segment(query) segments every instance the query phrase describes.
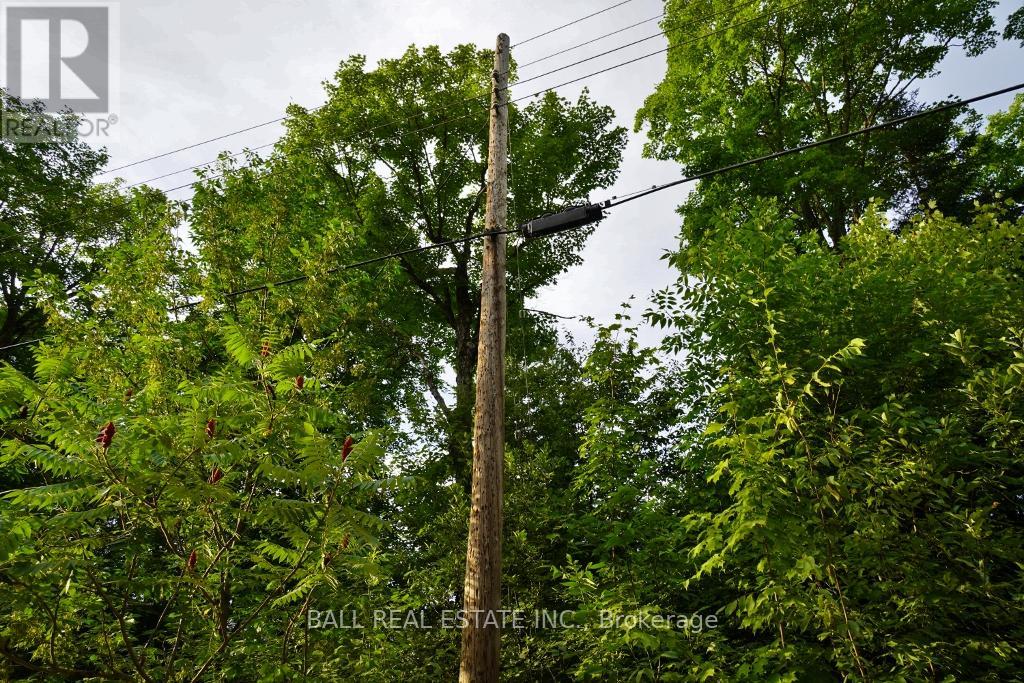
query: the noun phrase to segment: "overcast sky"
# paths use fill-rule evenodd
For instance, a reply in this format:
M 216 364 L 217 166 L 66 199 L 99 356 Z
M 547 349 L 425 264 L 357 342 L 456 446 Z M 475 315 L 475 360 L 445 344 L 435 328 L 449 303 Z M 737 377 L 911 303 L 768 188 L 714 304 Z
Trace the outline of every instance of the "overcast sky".
M 450 47 L 467 41 L 491 48 L 499 31 L 509 33 L 512 43 L 611 5 L 614 0 L 535 0 L 499 3 L 492 0 L 435 0 L 431 2 L 330 0 L 278 0 L 271 2 L 220 0 L 134 0 L 120 3 L 120 106 L 119 139 L 109 146 L 111 168 L 283 115 L 288 102 L 314 107 L 322 101 L 321 82 L 332 75 L 339 61 L 353 54 L 365 54 L 370 62 L 398 56 L 411 44 Z M 675 279 L 660 256 L 675 244 L 680 219 L 674 212 L 687 188 L 677 188 L 617 209 L 588 242 L 583 263 L 542 292 L 532 306 L 563 315 L 588 315 L 607 322 L 625 299 L 636 294 L 640 310 L 649 292 Z M 922 85 L 920 94 L 927 100 L 973 95 L 1020 81 L 1020 45 L 1003 43 L 985 55 L 970 61 L 954 50 L 941 76 Z M 635 112 L 665 72 L 663 54 L 559 90 L 572 99 L 585 84 L 595 99 L 616 109 L 620 123 L 631 130 Z M 520 64 L 661 13 L 661 0 L 633 0 L 623 6 L 513 50 Z M 129 182 L 141 181 L 215 158 L 221 150 L 235 151 L 273 142 L 281 130 L 273 125 L 118 172 Z M 594 195 L 593 200 L 678 178 L 676 165 L 641 158 L 642 137 L 632 134 L 617 185 Z M 522 78 L 658 32 L 657 22 L 652 22 L 520 72 Z M 658 38 L 530 84 L 531 92 L 661 48 L 665 40 Z M 1019 0 L 1010 0 L 997 9 L 1000 32 Z M 191 175 L 183 174 L 152 183 L 167 189 L 190 181 Z M 983 113 L 1006 107 L 1010 97 L 980 104 Z M 567 328 L 578 333 L 583 327 L 569 321 Z M 187 199 L 187 189 L 170 195 Z

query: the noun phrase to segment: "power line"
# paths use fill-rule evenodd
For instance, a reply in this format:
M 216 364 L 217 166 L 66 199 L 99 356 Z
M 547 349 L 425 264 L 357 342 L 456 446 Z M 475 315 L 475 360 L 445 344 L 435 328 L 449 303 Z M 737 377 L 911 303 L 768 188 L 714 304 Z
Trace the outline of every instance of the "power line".
M 186 172 L 215 164 L 220 158 L 201 163 L 141 181 L 128 185 L 125 189 L 131 189 Z M 274 146 L 277 141 L 251 148 L 247 148 L 241 151 L 227 155 L 227 159 L 233 159 L 244 155 L 248 152 L 259 150 Z
M 505 229 L 507 230 L 482 232 L 391 253 L 340 266 L 327 270 L 324 274 L 329 275 L 370 265 L 392 259 L 413 255 L 440 248 L 457 245 L 491 236 L 504 235 L 518 233 L 518 229 Z M 246 294 L 294 284 L 311 279 L 312 275 L 301 275 L 271 283 L 249 287 L 224 293 L 221 297 L 229 299 Z M 41 342 L 55 335 L 46 336 L 6 346 L 0 348 L 1 352 Z M 172 307 L 166 310 L 170 313 L 193 308 L 202 303 L 202 300 Z
M 355 139 L 384 128 L 401 123 L 423 116 L 423 112 L 417 112 L 406 117 L 392 120 L 367 129 L 364 129 L 338 139 L 334 142 L 343 142 Z M 216 164 L 221 159 L 218 158 L 171 172 L 149 179 L 128 185 L 127 190 L 136 187 L 192 170 Z M 449 123 L 468 118 L 472 115 L 464 115 L 460 117 L 449 118 L 435 124 L 401 134 L 403 136 Z M 267 148 L 276 145 L 276 141 L 227 155 L 226 159 L 233 159 L 244 155 L 249 152 Z M 189 187 L 199 181 L 194 181 L 187 184 L 164 190 L 165 193 Z M 489 94 L 464 99 L 461 103 L 465 103 L 491 96 Z M 322 105 L 310 110 L 311 114 L 327 105 Z M 211 179 L 223 176 L 225 174 L 219 174 L 205 178 Z
M 46 335 L 46 336 L 39 338 L 24 341 L 0 347 L 0 352 L 22 347 L 38 343 L 52 337 L 54 335 Z
M 730 24 L 668 47 L 608 67 L 554 86 L 511 100 L 517 102 L 532 98 L 587 79 L 643 60 L 713 36 L 734 28 L 751 23 L 768 15 L 778 13 L 806 3 L 810 0 L 799 1 L 778 9 L 763 12 L 747 20 Z M 579 61 L 518 82 L 513 85 L 529 82 L 632 46 L 666 34 L 662 32 Z M 741 7 L 741 2 L 724 9 L 667 30 L 675 31 L 697 23 L 711 20 L 723 14 Z M 355 133 L 338 141 L 343 142 L 416 117 L 422 114 L 416 114 L 404 119 L 399 119 Z M 216 160 L 204 164 L 200 164 L 129 186 L 133 187 L 190 170 L 216 163 Z M 194 181 L 162 191 L 168 193 L 188 188 L 199 181 Z M 467 118 L 468 115 L 459 118 L 446 120 L 428 127 L 411 131 L 407 134 L 418 132 L 444 123 Z M 465 103 L 491 96 L 487 94 L 468 98 L 461 102 Z M 234 158 L 243 155 L 245 151 L 229 155 L 229 158 Z M 205 178 L 215 179 L 226 175 L 222 173 Z M 269 147 L 276 143 L 269 143 L 255 149 Z
M 607 12 L 629 3 L 633 0 L 624 0 L 615 4 L 567 23 L 527 38 L 511 46 L 513 48 L 533 41 L 572 26 L 586 20 Z
M 1024 82 L 963 100 L 958 100 L 845 133 L 819 140 L 700 173 L 634 193 L 630 196 L 615 201 L 609 200 L 603 203 L 604 208 L 615 207 L 647 196 L 678 185 L 704 179 L 811 149 L 850 139 L 857 136 L 903 124 L 909 121 L 947 111 L 1012 92 L 1024 89 Z
M 356 138 L 392 125 L 423 116 L 422 111 L 402 119 L 388 122 L 353 134 L 339 139 L 335 142 L 342 142 Z M 456 117 L 448 118 L 433 124 L 401 133 L 400 138 L 444 125 L 473 117 L 476 114 L 467 114 Z M 190 187 L 201 181 L 197 180 L 162 191 L 164 194 Z M 201 180 L 211 180 L 223 177 L 229 172 L 224 172 L 207 177 Z M 241 155 L 243 153 L 235 153 L 231 158 Z M 266 147 L 277 143 L 269 143 Z M 239 169 L 250 167 L 243 166 Z
M 958 100 L 842 134 L 834 136 L 692 175 L 678 180 L 631 193 L 616 201 L 616 196 L 599 204 L 605 208 L 612 208 L 684 183 L 693 182 L 769 161 L 782 157 L 895 126 L 914 120 L 1024 89 L 1024 82 L 965 99 Z M 329 269 L 325 274 L 332 274 L 392 259 L 415 254 L 438 248 L 460 244 L 494 235 L 504 235 L 518 233 L 519 229 L 509 229 L 501 231 L 484 232 L 413 248 Z M 245 294 L 297 283 L 313 278 L 307 274 L 268 284 L 255 286 L 226 293 L 222 297 L 231 298 Z M 48 336 L 1 347 L 0 352 L 40 342 L 52 336 Z M 198 301 L 170 308 L 169 312 L 191 308 L 202 303 Z M 578 229 L 585 226 L 578 226 L 571 229 Z
M 511 103 L 517 102 L 532 98 L 587 79 L 643 60 L 652 56 L 668 52 L 672 50 L 752 22 L 769 13 L 763 12 L 750 19 L 725 26 L 689 40 L 641 56 L 591 73 L 530 94 L 511 100 Z M 357 132 L 340 140 L 345 141 L 376 130 L 420 116 L 422 113 L 418 112 L 408 117 L 386 123 L 367 130 Z M 191 187 L 201 181 L 197 180 L 162 191 L 166 194 Z M 774 11 L 779 12 L 804 4 L 810 0 L 800 0 L 800 1 Z M 459 119 L 451 119 L 414 131 L 409 132 L 413 133 Z M 226 172 L 208 176 L 204 179 L 209 180 L 225 177 Z M 73 219 L 68 218 L 48 225 L 47 227 L 53 227 L 68 222 Z M 203 166 L 209 165 L 217 161 L 213 161 L 186 169 L 181 172 Z M 236 158 L 246 152 L 242 151 L 229 156 L 229 158 Z M 469 102 L 486 96 L 468 98 L 462 102 Z M 311 109 L 311 112 L 321 109 L 324 105 Z M 269 147 L 276 143 L 269 143 L 260 147 Z M 712 18 L 714 14 L 705 18 L 705 20 Z M 177 172 L 164 175 L 177 175 Z M 467 115 L 460 118 L 469 118 Z M 248 167 L 243 165 L 240 169 Z
M 518 68 L 524 68 L 558 56 L 663 17 L 663 13 L 584 42 L 531 61 Z M 660 33 L 608 51 L 566 66 L 517 82 L 522 83 L 535 80 L 551 74 L 598 58 L 654 38 L 665 35 L 665 31 Z M 128 189 L 140 186 L 217 163 L 219 158 L 183 168 L 128 185 Z M 232 133 L 142 160 L 103 172 L 108 173 L 140 164 L 150 160 L 163 157 L 198 146 L 210 141 L 227 138 L 236 133 Z M 228 155 L 229 159 L 241 156 L 248 152 L 273 146 L 277 142 L 272 142 Z M 284 120 L 283 117 L 237 132 L 243 132 Z M 466 99 L 470 101 L 490 97 L 489 94 Z M 373 129 L 354 134 L 350 137 L 371 132 Z M 188 185 L 173 188 L 167 192 L 182 189 Z M 323 107 L 322 105 L 311 110 L 312 113 Z M 399 119 L 391 123 L 400 123 L 406 119 Z
M 611 66 L 533 93 L 513 99 L 511 102 L 516 102 L 536 97 L 550 91 L 588 79 L 641 61 L 650 57 L 666 53 L 679 48 L 745 25 L 763 18 L 768 15 L 776 14 L 808 3 L 811 0 L 799 0 L 799 1 L 778 9 L 763 12 L 749 19 L 739 22 L 732 23 L 701 35 Z
M 199 147 L 214 142 L 236 136 L 240 134 L 285 121 L 287 117 L 278 117 L 273 119 L 203 140 L 158 154 L 147 157 L 116 167 L 104 170 L 95 175 L 99 176 L 109 174 Z M 553 33 L 609 11 L 633 1 L 634 0 L 625 0 L 599 11 L 595 12 L 526 39 L 516 45 L 521 45 Z M 609 36 L 627 29 L 620 30 L 593 40 L 597 40 Z M 191 170 L 206 164 L 201 164 L 175 173 Z M 549 55 L 534 62 L 550 58 L 557 55 Z M 315 111 L 321 107 L 317 107 L 310 111 Z M 649 19 L 641 23 L 653 20 Z
M 604 39 L 624 32 L 637 27 L 662 18 L 666 15 L 662 13 L 640 21 L 630 25 L 563 49 L 542 57 L 524 63 L 518 66 L 519 70 L 524 69 L 536 64 L 565 54 L 572 51 L 600 41 Z
M 413 255 L 440 248 L 457 245 L 491 236 L 505 235 L 517 233 L 518 229 L 506 229 L 506 230 L 482 232 L 454 239 L 437 242 L 384 255 L 336 267 L 326 271 L 325 276 L 370 265 L 392 259 Z M 233 298 L 246 294 L 294 284 L 308 280 L 314 276 L 302 275 L 275 282 L 232 291 L 221 295 L 224 298 Z M 169 312 L 191 308 L 198 305 L 202 302 L 198 301 L 169 308 Z
M 625 61 L 585 75 L 533 93 L 513 99 L 513 103 L 529 99 L 557 89 L 569 85 L 633 64 L 653 56 L 665 53 L 738 27 L 751 23 L 768 15 L 782 12 L 807 3 L 810 0 L 799 0 L 799 1 L 775 10 L 763 12 L 749 19 L 739 22 L 732 23 L 688 40 L 671 45 L 665 48 L 642 55 L 636 58 Z M 355 133 L 340 140 L 345 141 L 386 127 L 395 123 L 399 123 L 422 115 L 418 113 L 404 119 L 390 122 L 362 131 Z M 411 131 L 405 134 L 410 134 L 469 117 L 470 115 L 442 121 L 435 124 Z M 192 187 L 197 181 L 193 181 L 163 191 L 164 194 Z M 695 21 L 707 21 L 738 6 L 734 5 L 727 10 L 710 15 Z M 208 176 L 205 180 L 210 180 L 226 176 L 226 172 Z M 468 102 L 485 96 L 468 98 L 463 102 Z M 245 153 L 240 152 L 229 156 L 234 158 Z M 553 73 L 569 67 L 563 67 L 547 73 Z M 589 58 L 578 63 L 582 63 L 594 58 Z M 268 147 L 275 143 L 271 143 L 262 147 Z M 538 76 L 527 80 L 534 80 Z M 622 47 L 608 52 L 616 51 Z M 683 28 L 683 25 L 675 28 Z M 595 58 L 607 53 L 593 57 Z M 316 111 L 319 107 L 311 111 Z M 167 174 L 172 175 L 177 173 Z
M 105 170 L 96 175 L 104 175 L 132 167 L 151 161 L 169 156 L 180 152 L 185 151 L 213 142 L 231 137 L 276 123 L 283 122 L 286 118 L 285 116 L 274 119 L 204 140 L 185 146 L 139 160 L 117 167 Z
M 568 85 L 635 63 L 652 56 L 663 53 L 692 42 L 715 35 L 731 28 L 748 23 L 759 17 L 729 26 L 702 35 L 692 40 L 677 44 L 661 50 L 621 63 L 609 67 L 563 83 L 511 100 L 512 103 L 532 98 Z M 117 170 L 137 165 L 151 159 L 168 156 L 179 151 L 196 147 L 206 142 L 229 137 L 235 133 L 231 133 L 222 136 L 165 153 L 131 163 L 113 170 Z M 422 111 L 402 119 L 394 120 L 376 127 L 355 133 L 340 140 L 345 141 L 394 124 L 403 122 L 422 115 Z M 218 160 L 213 160 L 205 163 L 195 165 L 148 180 L 141 183 L 136 183 L 128 186 L 129 189 L 160 179 L 213 164 Z M 191 187 L 200 181 L 200 179 L 165 190 L 161 190 L 166 194 Z M 73 221 L 73 216 L 48 224 L 43 228 L 52 228 Z M 256 125 L 244 130 L 250 130 L 284 120 L 283 117 Z M 226 172 L 206 176 L 205 180 L 211 180 L 224 177 Z M 447 120 L 418 130 L 423 130 L 457 120 L 459 118 Z M 245 154 L 246 150 L 228 155 L 228 158 L 236 158 Z M 462 102 L 470 102 L 476 99 L 482 99 L 490 94 L 468 98 Z M 260 149 L 273 146 L 276 142 L 263 145 L 252 149 Z M 310 110 L 311 113 L 320 110 L 325 105 L 321 105 Z M 240 166 L 238 170 L 249 166 Z M 795 6 L 803 3 L 797 3 L 789 7 Z M 460 118 L 468 118 L 469 114 Z M 805 2 L 810 0 L 801 0 Z M 417 131 L 409 131 L 412 133 Z
M 512 85 L 530 82 L 636 45 L 698 23 L 708 21 L 740 7 L 743 3 L 737 3 L 725 9 L 685 23 L 646 37 L 529 78 L 518 81 Z M 753 18 L 669 47 L 576 79 L 517 99 L 512 102 L 531 98 L 544 93 L 624 66 L 719 33 L 724 30 L 749 23 L 771 12 L 766 11 Z M 216 159 L 184 168 L 129 185 L 129 189 L 189 171 L 215 164 L 220 159 Z M 658 15 L 626 27 L 534 61 L 532 64 L 594 42 L 664 16 Z M 109 172 L 136 165 L 152 159 L 163 157 L 186 149 L 190 149 L 214 140 L 230 137 L 232 133 L 202 142 L 113 169 Z M 367 134 L 396 123 L 400 123 L 420 115 L 417 114 L 403 119 L 398 119 L 351 135 L 341 139 L 343 141 Z M 270 147 L 277 143 L 269 143 L 231 154 L 227 158 L 232 159 L 243 155 L 247 152 Z M 195 182 L 189 182 L 163 191 L 167 193 L 191 187 Z M 283 117 L 237 132 L 242 132 L 285 120 Z M 808 0 L 804 0 L 774 11 L 779 12 L 801 4 Z M 467 98 L 464 102 L 487 98 L 490 94 Z M 314 112 L 324 107 L 324 104 L 309 111 Z M 211 177 L 221 177 L 223 173 Z
M 544 77 L 594 60 L 599 58 L 660 37 L 667 36 L 668 32 L 683 29 L 695 24 L 709 21 L 740 7 L 741 3 L 737 3 L 720 11 L 698 18 L 686 23 L 619 46 L 580 60 L 556 68 L 530 78 L 518 80 L 511 85 L 521 85 Z M 687 43 L 679 43 L 682 45 Z
M 267 121 L 155 155 L 104 171 L 96 175 L 103 175 L 111 173 L 202 146 L 211 142 L 221 140 L 284 121 L 288 117 L 279 117 Z M 642 60 L 655 55 L 667 52 L 675 48 L 716 34 L 724 30 L 749 23 L 758 17 L 704 35 L 698 38 L 671 46 L 552 87 L 512 100 L 515 102 L 530 98 Z M 678 30 L 679 26 L 632 42 L 518 82 L 516 84 L 526 83 L 567 69 L 667 34 L 667 31 Z M 641 21 L 569 48 L 556 52 L 527 64 L 534 64 L 592 43 L 659 18 L 664 14 Z M 552 33 L 633 1 L 624 1 L 522 41 L 517 46 Z M 197 164 L 129 185 L 129 189 L 169 177 L 214 164 L 217 160 Z M 413 116 L 383 124 L 374 128 L 359 132 L 341 140 L 353 138 L 417 116 Z M 737 7 L 735 5 L 727 9 L 687 23 L 689 25 L 714 18 Z M 228 158 L 236 158 L 250 151 L 270 147 L 277 143 L 268 143 L 263 145 L 229 155 Z M 188 183 L 163 191 L 167 193 L 191 187 L 194 183 Z M 807 1 L 803 1 L 778 10 L 788 9 Z M 490 94 L 465 100 L 482 99 Z M 321 109 L 324 105 L 309 110 L 313 112 Z M 212 178 L 224 176 L 219 173 Z M 769 13 L 764 11 L 759 17 Z
M 614 32 L 609 33 L 578 45 L 546 56 L 524 65 L 522 68 L 560 55 L 582 46 L 588 45 L 597 41 L 662 17 L 663 13 L 649 19 L 636 23 Z M 196 164 L 128 185 L 127 189 L 138 187 L 186 172 L 213 165 L 218 162 L 220 158 Z M 517 83 L 532 81 L 551 74 L 611 53 L 665 34 L 661 32 L 655 36 L 651 36 L 632 43 L 563 67 L 538 75 Z M 141 160 L 103 173 L 108 173 L 140 164 L 153 159 L 159 158 L 203 144 L 205 143 L 201 142 L 186 148 L 171 151 L 161 155 Z M 236 158 L 250 152 L 271 147 L 277 143 L 273 142 L 250 148 L 228 155 L 228 159 Z M 351 135 L 344 140 L 374 131 L 374 128 Z M 470 101 L 490 97 L 490 93 L 476 97 L 465 100 Z M 170 192 L 192 185 L 190 184 L 173 188 L 164 192 Z M 266 124 L 259 124 L 264 126 L 284 119 L 276 119 Z M 408 119 L 398 119 L 390 123 L 400 123 Z M 318 111 L 322 106 L 315 108 L 310 112 Z M 231 136 L 226 135 L 216 139 L 221 139 Z

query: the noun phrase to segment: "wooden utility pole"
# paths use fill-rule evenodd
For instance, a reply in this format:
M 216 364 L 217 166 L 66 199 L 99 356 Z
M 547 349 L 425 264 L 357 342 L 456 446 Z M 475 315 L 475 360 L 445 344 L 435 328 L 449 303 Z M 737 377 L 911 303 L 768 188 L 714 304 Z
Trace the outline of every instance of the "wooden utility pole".
M 506 330 L 506 238 L 503 233 L 484 237 L 473 452 L 471 506 L 464 591 L 464 616 L 467 622 L 463 629 L 459 682 L 464 683 L 497 683 L 499 676 L 503 487 L 504 423 L 504 373 Z M 510 44 L 507 34 L 499 34 L 496 46 L 491 104 L 485 228 L 487 232 L 503 232 L 507 225 L 508 120 Z

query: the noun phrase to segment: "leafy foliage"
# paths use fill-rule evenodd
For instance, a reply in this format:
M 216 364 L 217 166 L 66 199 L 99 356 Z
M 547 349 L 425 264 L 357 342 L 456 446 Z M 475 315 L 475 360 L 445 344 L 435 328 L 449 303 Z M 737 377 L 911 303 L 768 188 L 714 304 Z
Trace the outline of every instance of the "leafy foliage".
M 994 45 L 992 0 L 954 0 L 929 4 L 881 2 L 816 2 L 736 4 L 724 1 L 690 2 L 680 0 L 667 3 L 665 25 L 670 42 L 667 75 L 638 114 L 636 125 L 648 127 L 647 155 L 679 161 L 689 172 L 708 170 L 919 111 L 927 105 L 916 100 L 913 84 L 932 75 L 955 43 L 972 56 Z M 827 146 L 773 162 L 770 166 L 702 184 L 683 206 L 688 237 L 696 237 L 738 196 L 776 198 L 782 209 L 795 215 L 794 229 L 837 243 L 875 197 L 907 215 L 923 201 L 959 199 L 960 192 L 944 193 L 937 188 L 964 176 L 957 164 L 971 146 L 972 137 L 960 137 L 955 113 L 921 119 L 900 127 L 899 134 L 885 131 L 859 138 L 855 144 Z M 694 41 L 694 33 L 708 36 Z
M 28 144 L 12 140 L 5 134 L 0 139 L 0 241 L 4 248 L 0 259 L 0 347 L 32 339 L 43 331 L 44 315 L 30 294 L 31 281 L 44 276 L 56 278 L 68 293 L 77 292 L 95 273 L 112 241 L 123 235 L 121 221 L 126 217 L 126 208 L 120 195 L 110 186 L 92 184 L 92 178 L 106 163 L 106 153 L 97 152 L 76 137 L 56 136 L 51 140 Z M 76 129 L 79 120 L 72 114 L 51 117 L 38 102 L 25 103 L 0 88 L 0 109 L 7 120 L 47 121 L 46 130 L 56 127 Z M 19 362 L 29 356 L 18 350 L 3 351 L 3 360 Z
M 698 537 L 690 553 L 696 564 L 690 584 L 720 594 L 721 609 L 753 639 L 735 654 L 729 678 L 757 680 L 772 676 L 795 680 L 813 677 L 1000 680 L 1020 667 L 1016 613 L 1021 587 L 1017 570 L 1024 550 L 1019 503 L 1023 484 L 1016 429 L 993 432 L 995 424 L 1020 424 L 1021 239 L 1022 221 L 1005 221 L 1000 207 L 982 207 L 968 226 L 929 211 L 896 237 L 877 211 L 870 211 L 845 239 L 842 256 L 798 236 L 770 205 L 759 208 L 755 221 L 737 223 L 727 214 L 703 242 L 672 257 L 691 276 L 665 297 L 655 320 L 676 327 L 675 343 L 688 349 L 694 361 L 685 384 L 694 422 L 705 426 L 692 445 L 709 455 L 704 473 L 720 493 L 710 504 L 693 508 L 682 522 Z
M 1021 613 L 1024 558 L 1024 223 L 1021 207 L 1021 98 L 981 129 L 979 117 L 938 119 L 702 185 L 683 208 L 682 240 L 666 262 L 680 273 L 675 285 L 655 294 L 642 317 L 667 335 L 659 348 L 642 347 L 631 304 L 581 345 L 525 301 L 579 260 L 585 232 L 510 247 L 503 607 L 528 616 L 502 635 L 502 679 L 666 681 L 1015 680 L 1023 667 Z M 461 605 L 468 511 L 465 486 L 478 313 L 478 246 L 469 243 L 352 269 L 337 266 L 480 231 L 491 54 L 464 46 L 415 48 L 370 70 L 361 56 L 342 61 L 319 110 L 290 109 L 287 132 L 270 157 L 224 162 L 185 205 L 146 188 L 127 193 L 69 182 L 78 200 L 113 210 L 82 242 L 89 276 L 70 288 L 63 267 L 39 270 L 25 290 L 49 336 L 26 362 L 0 368 L 0 676 L 16 680 L 273 681 L 306 680 L 447 681 L 458 667 L 459 629 L 437 626 Z M 699 170 L 914 110 L 909 84 L 930 73 L 957 40 L 975 54 L 993 41 L 988 0 L 951 0 L 932 7 L 886 3 L 734 6 L 669 2 L 666 26 L 723 29 L 698 45 L 673 32 L 668 74 L 639 116 L 651 133 L 649 152 Z M 584 95 L 573 102 L 551 95 L 512 111 L 512 222 L 579 201 L 614 180 L 624 138 L 609 110 Z M 15 210 L 17 239 L 34 238 L 37 218 Z M 35 150 L 16 150 L 24 163 L 12 177 L 32 177 Z M 176 238 L 188 225 L 196 251 L 184 251 Z
M 1017 39 L 1024 42 L 1024 5 L 1010 15 L 1003 36 L 1006 40 Z
M 317 351 L 304 342 L 263 356 L 248 349 L 244 331 L 229 324 L 222 328 L 228 363 L 199 374 L 202 321 L 174 322 L 164 313 L 173 293 L 145 287 L 150 280 L 162 281 L 189 259 L 174 247 L 169 231 L 157 229 L 109 264 L 95 290 L 104 294 L 93 309 L 97 316 L 78 322 L 62 316 L 64 332 L 38 348 L 34 377 L 6 367 L 0 379 L 0 409 L 5 417 L 0 458 L 13 487 L 2 496 L 3 527 L 0 531 L 0 569 L 3 573 L 3 650 L 16 671 L 46 675 L 135 680 L 201 680 L 214 672 L 229 677 L 279 679 L 310 670 L 325 658 L 323 644 L 300 634 L 306 608 L 313 599 L 347 594 L 374 572 L 373 549 L 386 524 L 367 510 L 390 482 L 379 479 L 384 433 L 364 432 L 347 460 L 341 456 L 354 422 L 330 407 L 316 374 Z M 120 336 L 118 327 L 131 320 L 133 331 Z M 299 391 L 294 376 L 311 374 Z
M 290 107 L 287 133 L 271 159 L 240 169 L 224 168 L 226 174 L 198 194 L 194 209 L 197 237 L 220 292 L 296 275 L 300 262 L 320 281 L 288 302 L 298 318 L 297 330 L 316 338 L 333 332 L 339 322 L 327 311 L 348 310 L 356 320 L 345 328 L 367 328 L 379 352 L 371 364 L 398 356 L 396 387 L 413 386 L 429 393 L 435 407 L 425 428 L 442 433 L 448 457 L 438 464 L 467 489 L 479 308 L 479 241 L 467 241 L 328 277 L 327 269 L 431 244 L 450 242 L 482 231 L 487 159 L 487 128 L 494 53 L 463 44 L 444 54 L 436 47 L 410 48 L 398 59 L 386 59 L 370 69 L 361 55 L 343 61 L 326 87 L 327 103 L 313 110 Z M 575 103 L 551 94 L 510 112 L 510 174 L 515 181 L 509 222 L 513 225 L 548 211 L 587 200 L 590 191 L 613 183 L 625 141 L 625 130 L 613 125 L 613 112 L 583 94 Z M 524 300 L 574 265 L 588 233 L 579 232 L 509 250 L 511 319 L 536 328 L 543 321 L 517 315 Z M 442 387 L 442 367 L 449 364 L 455 370 L 454 405 Z

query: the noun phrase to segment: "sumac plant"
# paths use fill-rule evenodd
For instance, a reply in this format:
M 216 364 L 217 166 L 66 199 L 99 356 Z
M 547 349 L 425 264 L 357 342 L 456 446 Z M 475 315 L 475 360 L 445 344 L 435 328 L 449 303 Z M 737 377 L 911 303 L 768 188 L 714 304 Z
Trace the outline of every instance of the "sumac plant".
M 163 332 L 83 342 L 60 336 L 38 348 L 35 370 L 30 376 L 7 366 L 0 368 L 0 458 L 5 492 L 0 497 L 0 658 L 0 676 L 38 680 L 286 680 L 319 675 L 318 667 L 329 654 L 331 633 L 305 630 L 307 609 L 342 604 L 373 578 L 376 537 L 384 523 L 368 512 L 390 481 L 375 479 L 382 451 L 379 433 L 367 430 L 339 404 L 337 391 L 318 378 L 315 346 L 304 342 L 263 354 L 258 335 L 221 325 L 220 368 L 191 377 L 166 362 L 168 348 L 189 346 Z M 293 382 L 305 375 L 303 391 L 267 391 Z M 78 336 L 100 335 L 98 329 L 82 329 Z

